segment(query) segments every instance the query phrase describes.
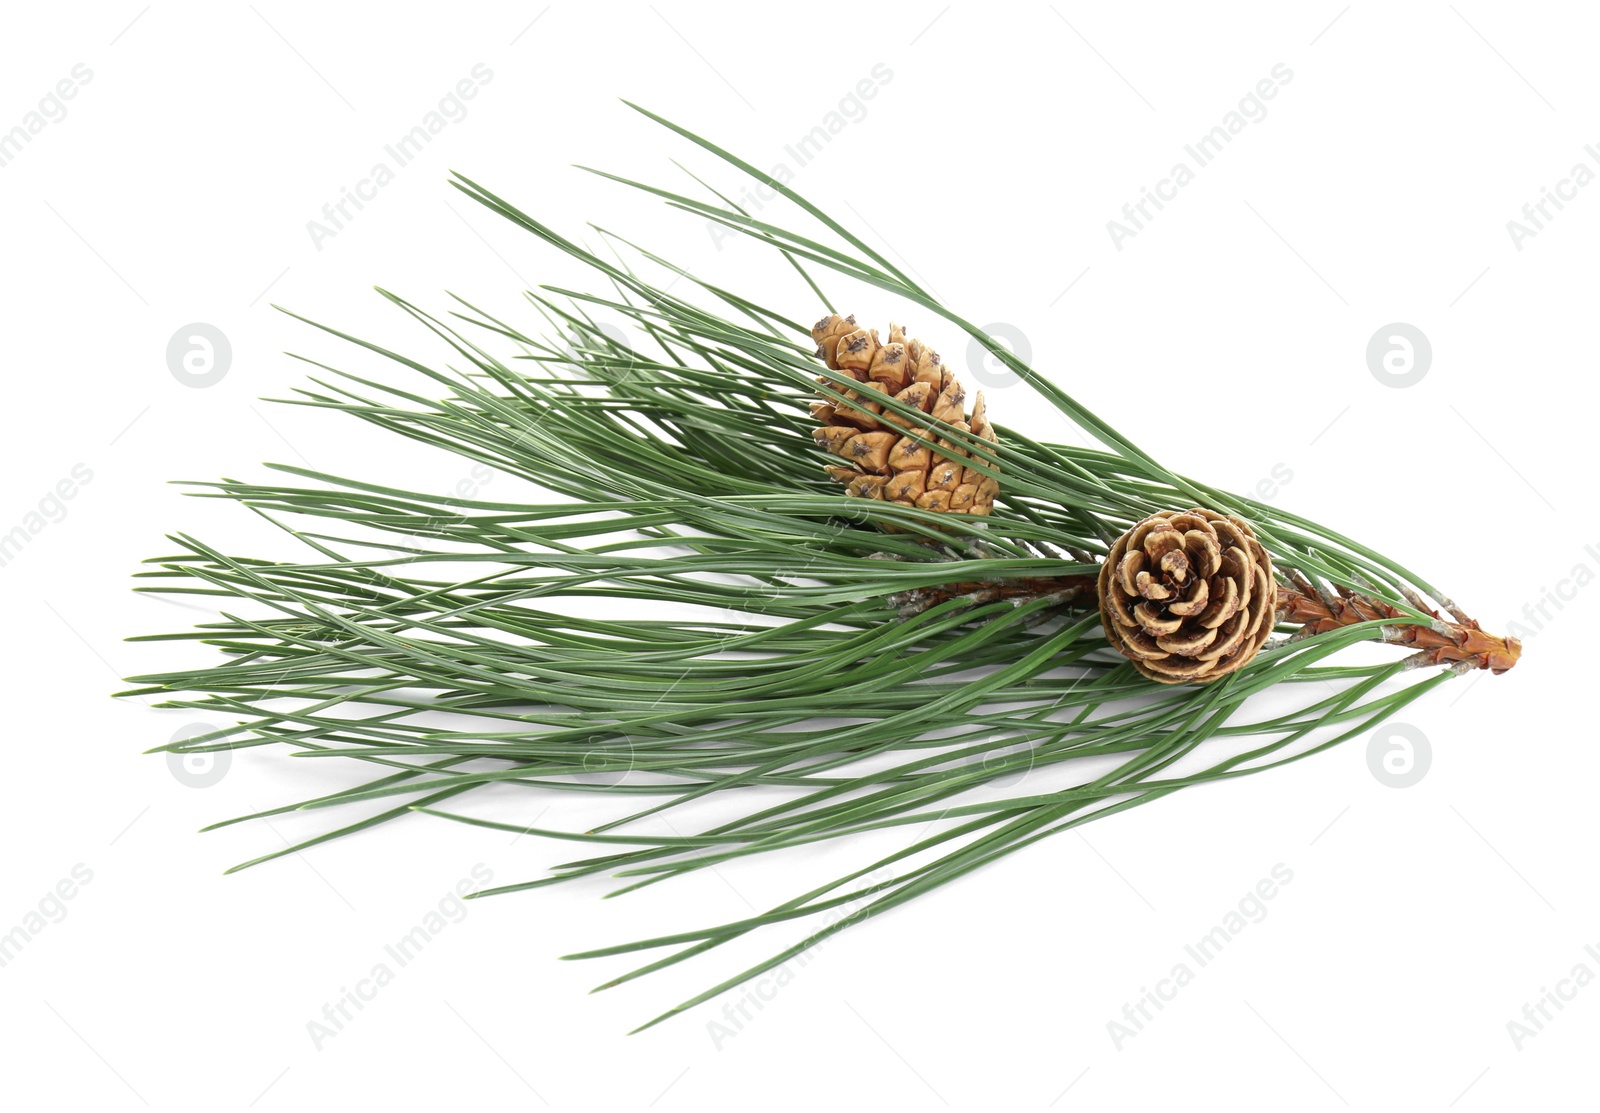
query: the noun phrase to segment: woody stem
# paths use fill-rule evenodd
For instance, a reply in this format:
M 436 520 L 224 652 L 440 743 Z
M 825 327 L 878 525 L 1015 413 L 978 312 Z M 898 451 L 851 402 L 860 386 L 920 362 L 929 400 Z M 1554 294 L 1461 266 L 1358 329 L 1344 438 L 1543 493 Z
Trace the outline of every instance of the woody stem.
M 1459 672 L 1482 667 L 1501 674 L 1514 666 L 1521 655 L 1519 639 L 1487 634 L 1474 619 L 1453 611 L 1451 622 L 1417 599 L 1412 603 L 1434 619 L 1428 626 L 1415 623 L 1414 617 L 1388 603 L 1337 587 L 1336 593 L 1320 592 L 1302 576 L 1292 575 L 1297 584 L 1277 584 L 1277 621 L 1301 626 L 1294 639 L 1308 638 L 1365 621 L 1388 620 L 1393 623 L 1382 627 L 1382 642 L 1407 646 L 1417 651 L 1407 660 L 1407 667 L 1448 666 Z M 887 597 L 905 619 L 955 599 L 970 607 L 1002 600 L 1019 605 L 1047 599 L 1058 607 L 1082 606 L 1098 597 L 1096 575 L 1080 574 L 1066 576 L 1003 578 L 959 582 L 904 591 Z

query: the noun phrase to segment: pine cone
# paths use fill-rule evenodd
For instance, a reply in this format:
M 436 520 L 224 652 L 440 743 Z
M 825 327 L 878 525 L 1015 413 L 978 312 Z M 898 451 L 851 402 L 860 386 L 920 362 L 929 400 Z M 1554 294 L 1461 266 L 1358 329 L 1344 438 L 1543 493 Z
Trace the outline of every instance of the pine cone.
M 962 464 L 971 454 L 918 422 L 887 410 L 874 396 L 879 391 L 992 443 L 997 440 L 980 391 L 970 415 L 963 414 L 964 388 L 931 348 L 914 339 L 906 341 L 902 327 L 891 322 L 888 344 L 881 343 L 877 331 L 856 327 L 855 317 L 827 316 L 813 326 L 812 335 L 829 368 L 848 372 L 862 388 L 840 390 L 849 402 L 813 401 L 810 413 L 823 425 L 812 434 L 822 448 L 849 461 L 851 466 L 828 467 L 830 476 L 848 485 L 847 494 L 931 510 L 988 516 L 999 488 L 998 481 Z M 939 446 L 933 449 L 898 431 L 912 427 Z M 818 383 L 838 387 L 823 376 Z
M 1101 619 L 1108 638 L 1144 676 L 1163 683 L 1206 682 L 1240 669 L 1254 657 L 1274 627 L 1277 591 L 1270 558 L 1245 520 L 1198 508 L 1183 512 L 1161 512 L 1139 522 L 1114 544 L 1101 567 L 1098 580 Z

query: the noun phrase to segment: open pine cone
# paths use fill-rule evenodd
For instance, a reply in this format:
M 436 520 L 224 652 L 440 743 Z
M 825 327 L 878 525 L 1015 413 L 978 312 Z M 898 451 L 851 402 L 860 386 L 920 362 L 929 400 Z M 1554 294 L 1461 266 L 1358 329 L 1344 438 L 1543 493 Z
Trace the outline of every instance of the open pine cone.
M 971 454 L 913 419 L 886 410 L 874 393 L 884 393 L 990 442 L 997 441 L 980 391 L 970 415 L 964 414 L 965 389 L 934 350 L 914 339 L 907 341 L 902 328 L 891 321 L 888 344 L 881 343 L 876 329 L 857 328 L 855 318 L 829 315 L 813 326 L 812 335 L 829 368 L 849 372 L 861 389 L 839 388 L 850 403 L 812 402 L 811 413 L 823 425 L 812 434 L 820 446 L 851 463 L 826 469 L 832 477 L 848 485 L 847 493 L 931 510 L 988 516 L 999 488 L 997 480 L 962 464 Z M 935 450 L 898 430 L 912 427 L 939 446 Z M 823 376 L 818 384 L 837 386 Z
M 1244 520 L 1198 508 L 1183 512 L 1161 512 L 1143 519 L 1115 542 L 1100 569 L 1098 584 L 1101 619 L 1107 636 L 1142 675 L 1162 683 L 1206 682 L 1240 669 L 1254 657 L 1274 627 L 1277 589 L 1270 558 Z

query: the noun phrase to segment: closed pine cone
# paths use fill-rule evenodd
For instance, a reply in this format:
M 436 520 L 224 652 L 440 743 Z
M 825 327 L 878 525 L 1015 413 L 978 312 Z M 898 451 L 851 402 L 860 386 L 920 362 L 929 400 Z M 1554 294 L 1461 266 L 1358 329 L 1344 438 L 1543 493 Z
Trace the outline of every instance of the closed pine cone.
M 827 468 L 832 477 L 848 485 L 847 494 L 931 510 L 985 516 L 991 513 L 999 481 L 962 464 L 972 455 L 913 419 L 889 411 L 875 396 L 881 392 L 989 442 L 997 441 L 980 391 L 970 415 L 964 414 L 965 389 L 932 349 L 915 339 L 907 341 L 902 327 L 891 322 L 888 343 L 881 343 L 876 329 L 857 328 L 854 317 L 827 316 L 816 324 L 811 333 L 828 368 L 848 372 L 861 387 L 842 388 L 823 377 L 817 382 L 838 388 L 849 402 L 812 402 L 811 415 L 823 424 L 812 434 L 820 446 L 851 464 Z M 913 427 L 939 447 L 924 446 L 899 430 Z
M 1224 676 L 1251 661 L 1274 627 L 1277 592 L 1270 558 L 1245 520 L 1198 508 L 1183 512 L 1155 513 L 1135 525 L 1114 544 L 1100 570 L 1098 584 L 1101 618 L 1107 637 L 1145 677 L 1164 683 L 1205 682 Z

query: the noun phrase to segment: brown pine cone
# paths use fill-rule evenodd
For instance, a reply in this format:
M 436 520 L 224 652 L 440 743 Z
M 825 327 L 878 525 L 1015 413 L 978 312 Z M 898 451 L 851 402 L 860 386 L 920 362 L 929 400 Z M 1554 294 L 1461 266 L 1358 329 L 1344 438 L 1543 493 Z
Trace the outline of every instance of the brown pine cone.
M 1270 557 L 1243 519 L 1198 508 L 1183 512 L 1161 512 L 1140 521 L 1114 544 L 1100 570 L 1098 584 L 1101 619 L 1108 639 L 1146 677 L 1164 683 L 1207 682 L 1237 670 L 1253 658 L 1274 628 L 1277 591 Z
M 971 454 L 914 420 L 886 410 L 875 394 L 884 393 L 990 442 L 997 441 L 980 391 L 970 415 L 964 414 L 965 389 L 932 349 L 914 339 L 907 341 L 902 328 L 891 322 L 888 344 L 881 343 L 877 331 L 857 327 L 854 317 L 827 316 L 814 325 L 812 335 L 829 368 L 848 372 L 861 387 L 841 390 L 849 402 L 813 401 L 810 413 L 823 425 L 812 434 L 820 446 L 851 464 L 826 469 L 854 496 L 881 499 L 919 508 L 983 516 L 991 514 L 999 481 L 962 464 Z M 898 430 L 912 427 L 938 445 L 936 449 L 921 444 Z M 823 376 L 818 384 L 837 386 Z

